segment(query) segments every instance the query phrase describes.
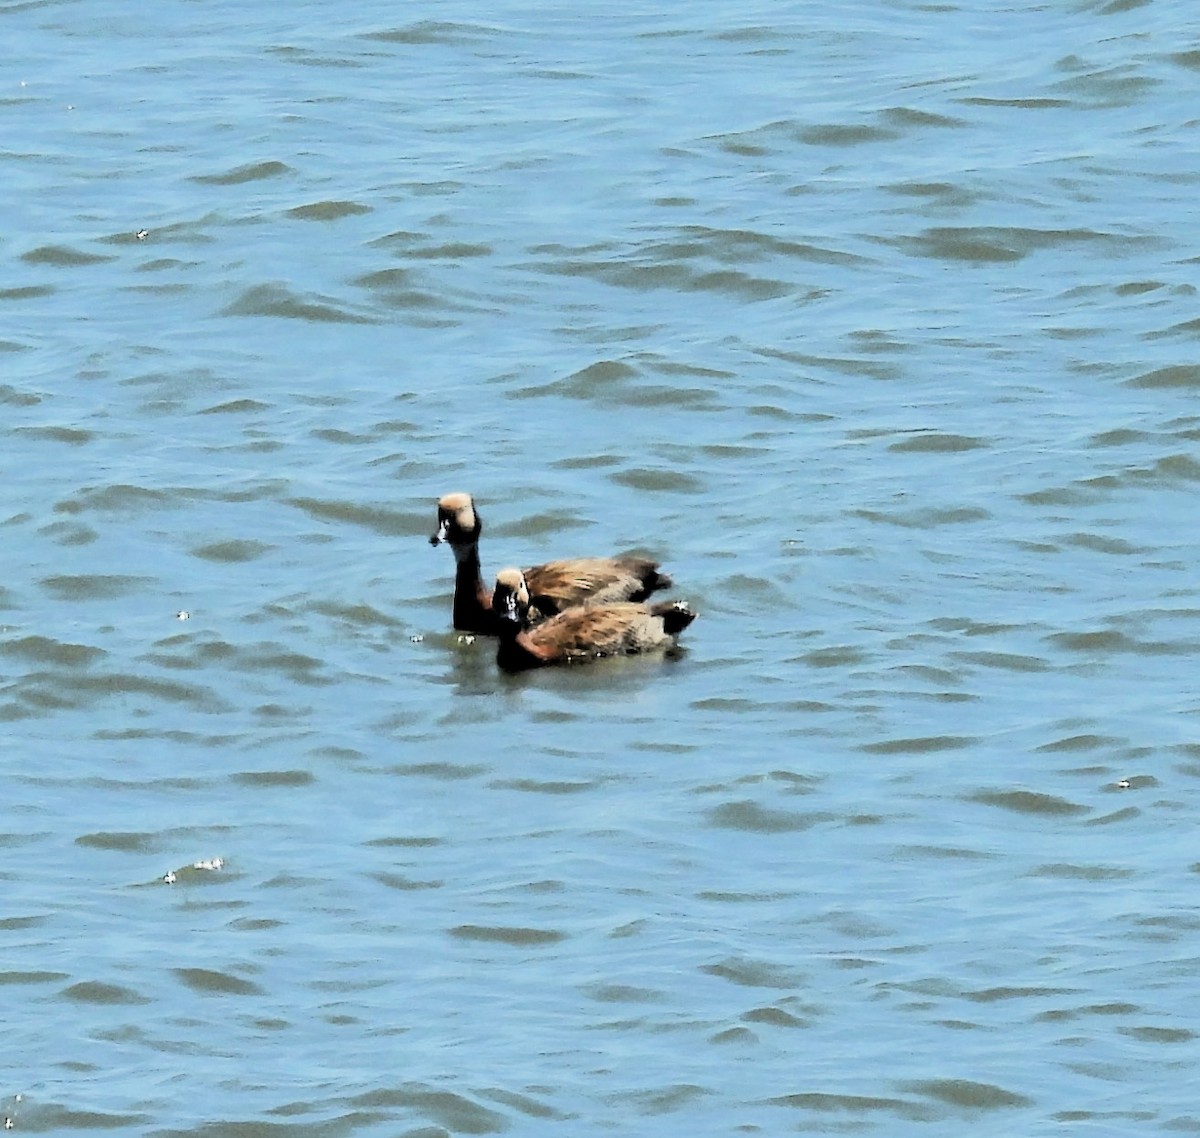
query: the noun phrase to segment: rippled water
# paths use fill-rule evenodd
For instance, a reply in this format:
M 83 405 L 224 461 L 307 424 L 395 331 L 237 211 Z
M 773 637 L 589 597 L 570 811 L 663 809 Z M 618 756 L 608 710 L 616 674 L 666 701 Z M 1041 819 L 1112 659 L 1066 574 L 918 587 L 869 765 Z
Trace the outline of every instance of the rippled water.
M 703 4 L 653 14 L 633 5 L 160 4 L 0 2 L 4 43 L 0 324 L 0 713 L 6 726 L 1 929 L 6 1109 L 16 1130 L 198 1135 L 737 1133 L 1124 1134 L 1197 1131 L 1196 874 L 1200 612 L 1195 499 L 1200 478 L 1195 126 L 1200 24 L 1184 2 Z M 662 558 L 700 615 L 681 655 L 502 678 L 489 645 L 449 630 L 450 554 L 427 546 L 436 496 L 465 488 L 479 498 L 485 567 L 636 547 Z

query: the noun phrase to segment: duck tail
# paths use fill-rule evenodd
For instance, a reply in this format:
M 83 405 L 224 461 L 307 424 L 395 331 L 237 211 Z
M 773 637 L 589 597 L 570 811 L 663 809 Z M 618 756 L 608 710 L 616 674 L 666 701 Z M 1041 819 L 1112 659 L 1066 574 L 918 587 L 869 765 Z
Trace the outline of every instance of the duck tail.
M 664 630 L 668 635 L 674 636 L 679 634 L 693 622 L 697 615 L 688 605 L 686 601 L 663 602 L 652 606 L 651 611 L 654 615 L 662 619 Z
M 673 579 L 668 573 L 661 571 L 657 562 L 643 557 L 628 555 L 619 559 L 636 580 L 636 587 L 631 590 L 628 599 L 637 602 L 643 602 L 653 593 L 673 587 L 674 583 Z
M 652 566 L 643 579 L 645 588 L 647 594 L 673 587 L 674 582 L 670 574 L 660 571 L 657 566 Z

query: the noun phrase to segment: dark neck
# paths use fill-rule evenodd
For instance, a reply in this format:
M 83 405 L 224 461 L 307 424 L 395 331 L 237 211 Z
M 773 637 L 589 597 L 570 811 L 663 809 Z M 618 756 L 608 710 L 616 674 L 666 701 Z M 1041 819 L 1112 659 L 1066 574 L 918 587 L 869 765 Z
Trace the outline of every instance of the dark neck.
M 541 666 L 549 661 L 549 655 L 545 654 L 530 638 L 528 630 L 520 624 L 507 620 L 496 620 L 496 627 L 499 643 L 497 654 L 497 663 L 504 670 L 513 672 Z
M 453 547 L 456 563 L 456 577 L 452 612 L 454 628 L 463 631 L 492 633 L 495 623 L 491 611 L 491 598 L 482 581 L 480 562 L 477 543 Z
M 536 655 L 529 651 L 524 642 L 525 634 L 509 622 L 500 621 L 499 626 L 499 644 L 497 654 L 497 664 L 506 671 L 515 672 L 537 667 L 544 662 Z

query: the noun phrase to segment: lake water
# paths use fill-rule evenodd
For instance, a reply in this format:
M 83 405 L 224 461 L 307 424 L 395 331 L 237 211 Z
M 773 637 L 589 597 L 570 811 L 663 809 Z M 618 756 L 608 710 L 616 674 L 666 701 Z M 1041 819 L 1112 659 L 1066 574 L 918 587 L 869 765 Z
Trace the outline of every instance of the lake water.
M 1200 18 L 1186 0 L 686 4 L 281 4 L 4 0 L 0 321 L 0 712 L 5 726 L 0 929 L 5 1110 L 16 1131 L 221 1136 L 901 1134 L 905 1136 L 1198 1133 L 1200 882 L 1200 614 L 1197 149 Z M 502 677 L 491 645 L 450 630 L 451 555 L 427 544 L 438 495 L 470 490 L 484 519 L 483 569 L 634 548 L 659 556 L 699 615 L 680 655 Z

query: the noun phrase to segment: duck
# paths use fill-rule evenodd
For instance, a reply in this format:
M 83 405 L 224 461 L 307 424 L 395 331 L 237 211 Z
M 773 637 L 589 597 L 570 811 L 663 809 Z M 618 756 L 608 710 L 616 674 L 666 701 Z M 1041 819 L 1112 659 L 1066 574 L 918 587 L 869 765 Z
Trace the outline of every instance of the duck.
M 588 557 L 553 561 L 522 570 L 530 593 L 528 620 L 532 625 L 575 606 L 628 601 L 642 602 L 654 592 L 672 586 L 672 578 L 660 570 L 658 561 L 630 554 L 606 558 Z M 437 501 L 437 527 L 429 540 L 433 546 L 448 542 L 456 559 L 456 575 L 452 611 L 453 628 L 463 632 L 497 635 L 497 620 L 493 612 L 493 591 L 488 589 L 482 578 L 478 546 L 483 524 L 471 494 L 450 492 Z
M 504 671 L 515 672 L 548 665 L 578 663 L 608 656 L 674 651 L 680 634 L 698 615 L 683 600 L 657 603 L 615 602 L 570 608 L 531 627 L 528 618 L 532 598 L 526 576 L 521 569 L 507 568 L 498 573 L 491 603 L 498 627 L 497 663 Z

